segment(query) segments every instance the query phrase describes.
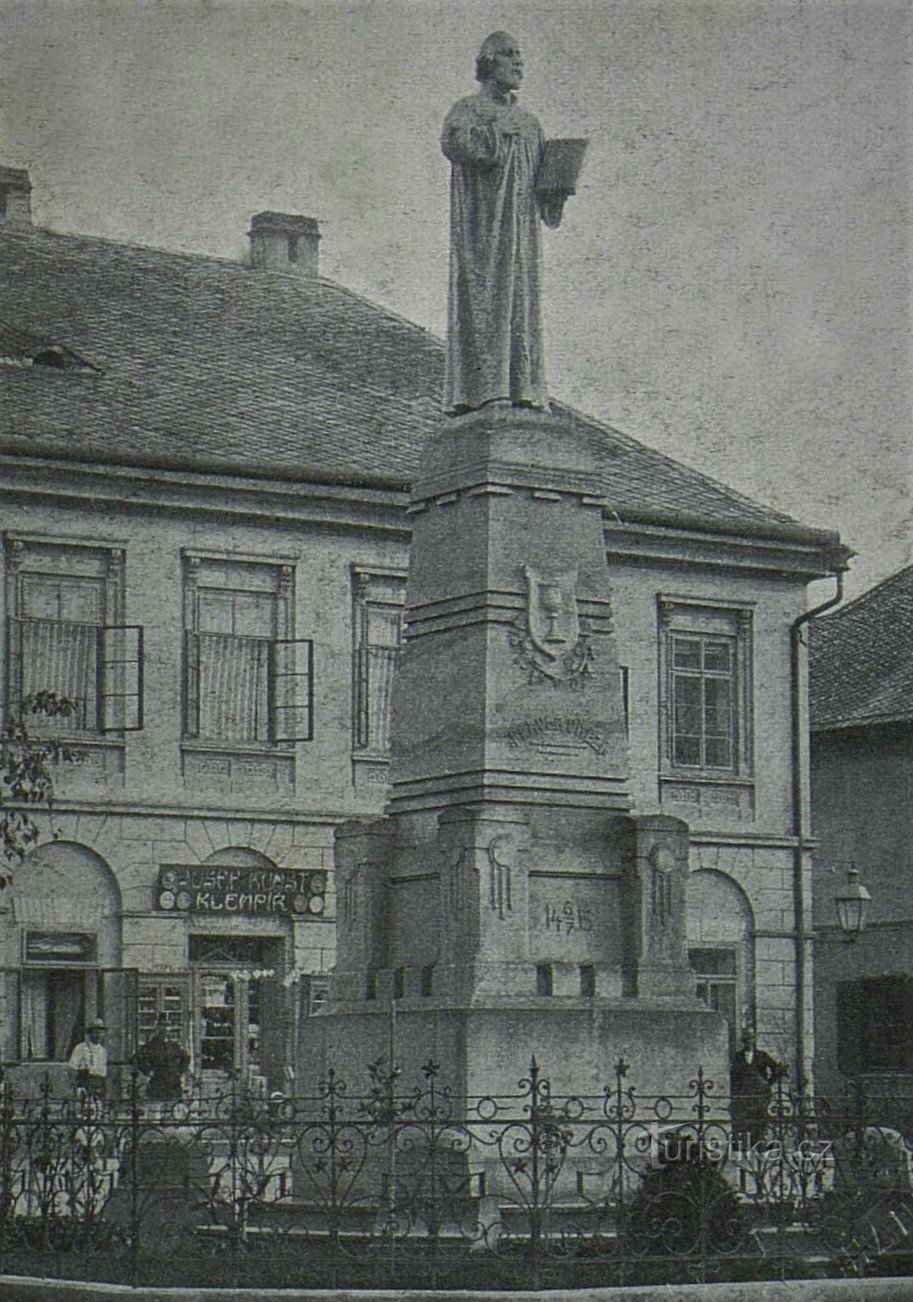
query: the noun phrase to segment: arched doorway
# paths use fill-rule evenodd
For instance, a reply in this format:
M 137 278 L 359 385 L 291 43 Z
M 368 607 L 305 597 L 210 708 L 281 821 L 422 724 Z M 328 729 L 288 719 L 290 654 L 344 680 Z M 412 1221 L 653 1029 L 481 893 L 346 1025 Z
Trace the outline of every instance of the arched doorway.
M 753 913 L 747 897 L 737 882 L 722 872 L 707 869 L 691 873 L 688 885 L 687 936 L 689 959 L 695 977 L 695 992 L 708 1006 L 721 1012 L 726 1019 L 730 1037 L 730 1054 L 736 1049 L 742 1024 L 754 1021 L 754 970 Z
M 17 868 L 11 890 L 12 911 L 21 946 L 21 968 L 6 973 L 5 1058 L 8 1062 L 44 1065 L 65 1064 L 89 1021 L 102 1016 L 107 1024 L 110 1065 L 125 1063 L 132 1052 L 135 1038 L 136 974 L 121 969 L 121 898 L 116 878 L 107 863 L 86 845 L 61 841 L 39 846 Z

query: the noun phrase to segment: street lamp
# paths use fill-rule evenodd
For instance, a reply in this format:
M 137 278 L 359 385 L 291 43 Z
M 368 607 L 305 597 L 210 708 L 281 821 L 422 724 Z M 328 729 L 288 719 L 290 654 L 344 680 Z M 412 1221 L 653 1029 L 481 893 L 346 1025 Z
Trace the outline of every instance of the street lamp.
M 838 922 L 845 939 L 849 943 L 854 943 L 864 929 L 871 899 L 870 893 L 859 880 L 860 872 L 852 864 L 847 873 L 847 881 L 842 892 L 834 896 Z

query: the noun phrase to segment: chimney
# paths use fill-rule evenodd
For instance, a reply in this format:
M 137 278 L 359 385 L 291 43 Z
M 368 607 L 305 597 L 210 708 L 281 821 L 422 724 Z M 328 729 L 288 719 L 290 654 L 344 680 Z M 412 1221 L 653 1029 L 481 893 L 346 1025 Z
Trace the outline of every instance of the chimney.
M 0 222 L 16 222 L 30 224 L 32 219 L 30 206 L 31 184 L 28 170 L 10 167 L 0 166 Z
M 250 234 L 252 266 L 303 276 L 317 276 L 319 267 L 318 246 L 321 237 L 317 220 L 310 217 L 273 212 L 262 212 L 252 216 Z

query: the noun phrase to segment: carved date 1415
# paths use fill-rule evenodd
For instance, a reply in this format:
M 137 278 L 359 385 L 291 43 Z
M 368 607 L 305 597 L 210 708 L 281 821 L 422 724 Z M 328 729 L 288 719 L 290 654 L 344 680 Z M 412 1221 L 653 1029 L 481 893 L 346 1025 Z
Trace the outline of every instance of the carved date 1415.
M 569 935 L 576 931 L 585 932 L 592 931 L 594 924 L 593 912 L 588 906 L 575 903 L 571 900 L 566 900 L 560 905 L 545 903 L 545 930 L 555 931 L 560 934 Z

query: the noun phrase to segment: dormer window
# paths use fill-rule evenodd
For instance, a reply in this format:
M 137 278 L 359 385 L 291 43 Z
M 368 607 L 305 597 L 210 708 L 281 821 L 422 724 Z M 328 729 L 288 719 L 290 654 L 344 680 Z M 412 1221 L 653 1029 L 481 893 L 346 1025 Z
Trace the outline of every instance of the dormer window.
M 4 321 L 0 321 L 0 365 L 23 367 L 35 366 L 61 370 L 84 372 L 93 372 L 97 369 L 72 350 L 67 348 L 56 340 L 17 328 Z

